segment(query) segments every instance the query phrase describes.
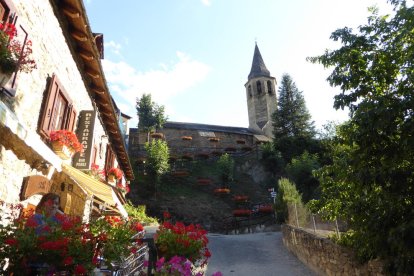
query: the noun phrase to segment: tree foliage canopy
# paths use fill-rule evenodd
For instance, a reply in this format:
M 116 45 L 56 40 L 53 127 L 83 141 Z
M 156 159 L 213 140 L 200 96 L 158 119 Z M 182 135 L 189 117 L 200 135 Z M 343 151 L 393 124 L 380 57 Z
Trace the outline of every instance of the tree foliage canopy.
M 151 94 L 143 94 L 141 98 L 136 100 L 136 105 L 137 113 L 139 121 L 138 123 L 138 127 L 141 131 L 150 132 L 155 130 L 161 128 L 167 120 L 167 118 L 165 115 L 165 106 L 160 106 L 153 102 L 151 98 Z
M 168 162 L 169 158 L 169 150 L 168 146 L 166 142 L 160 139 L 155 139 L 150 142 L 145 143 L 145 149 L 147 153 L 147 159 L 146 166 L 150 173 L 151 174 L 157 176 L 157 177 L 167 172 L 170 167 Z
M 274 137 L 277 139 L 283 137 L 312 137 L 314 134 L 313 122 L 311 122 L 311 116 L 306 106 L 304 98 L 301 91 L 299 91 L 289 74 L 284 74 L 282 77 L 281 84 L 279 91 L 278 108 L 272 116 L 274 131 Z
M 309 58 L 310 61 L 334 68 L 327 81 L 333 86 L 339 86 L 342 91 L 335 98 L 335 108 L 349 107 L 351 112 L 349 122 L 340 127 L 335 151 L 333 165 L 325 167 L 320 173 L 323 191 L 322 208 L 334 215 L 347 218 L 354 232 L 349 237 L 349 243 L 355 247 L 360 257 L 367 259 L 380 256 L 389 262 L 391 272 L 408 273 L 414 271 L 414 109 L 414 7 L 407 6 L 406 1 L 391 1 L 395 8 L 395 14 L 391 16 L 379 16 L 377 9 L 373 8 L 367 24 L 359 27 L 357 33 L 346 27 L 333 32 L 331 38 L 342 43 L 342 47 L 336 50 L 326 52 L 321 56 Z

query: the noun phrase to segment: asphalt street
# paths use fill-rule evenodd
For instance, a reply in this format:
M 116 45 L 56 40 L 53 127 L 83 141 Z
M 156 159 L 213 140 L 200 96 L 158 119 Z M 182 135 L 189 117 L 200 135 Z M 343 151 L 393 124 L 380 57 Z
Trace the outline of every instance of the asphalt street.
M 212 254 L 208 264 L 206 276 L 210 276 L 219 270 L 225 276 L 289 276 L 316 275 L 287 250 L 283 245 L 281 232 L 263 232 L 259 233 L 234 235 L 208 234 L 209 242 L 208 247 Z

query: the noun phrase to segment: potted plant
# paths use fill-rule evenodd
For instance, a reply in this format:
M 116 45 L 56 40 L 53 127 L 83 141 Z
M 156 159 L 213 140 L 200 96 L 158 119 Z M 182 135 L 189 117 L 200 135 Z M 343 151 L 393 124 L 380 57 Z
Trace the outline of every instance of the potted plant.
M 112 167 L 107 173 L 109 183 L 110 182 L 117 181 L 121 179 L 123 174 L 121 170 L 118 168 Z
M 29 72 L 36 68 L 36 62 L 31 58 L 32 48 L 32 42 L 28 39 L 24 45 L 16 39 L 17 31 L 15 25 L 10 23 L 6 23 L 4 24 L 0 23 L 0 85 L 3 86 L 8 80 L 11 77 L 12 73 L 18 71 Z
M 63 159 L 70 159 L 75 152 L 81 152 L 83 148 L 82 144 L 78 140 L 76 134 L 70 131 L 66 130 L 54 130 L 56 131 L 51 131 L 50 136 L 51 146 L 55 153 Z

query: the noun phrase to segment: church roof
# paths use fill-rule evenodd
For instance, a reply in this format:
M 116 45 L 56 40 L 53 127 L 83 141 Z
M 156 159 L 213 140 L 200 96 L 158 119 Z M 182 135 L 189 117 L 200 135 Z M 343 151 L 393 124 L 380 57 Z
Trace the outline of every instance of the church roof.
M 173 122 L 169 121 L 164 124 L 163 128 L 164 128 L 187 129 L 192 130 L 216 132 L 222 132 L 252 135 L 256 134 L 250 130 L 251 129 L 241 127 L 221 126 L 217 125 L 213 125 L 194 123 L 177 122 Z
M 257 44 L 256 44 L 253 58 L 251 70 L 248 76 L 248 80 L 249 80 L 253 78 L 264 76 L 266 77 L 270 77 L 270 73 L 268 69 L 267 69 L 260 52 L 258 47 Z

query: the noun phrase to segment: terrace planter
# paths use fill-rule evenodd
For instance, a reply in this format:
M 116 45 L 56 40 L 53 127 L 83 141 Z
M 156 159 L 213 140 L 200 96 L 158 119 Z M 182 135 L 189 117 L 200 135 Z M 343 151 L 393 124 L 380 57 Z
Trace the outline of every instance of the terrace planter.
M 252 211 L 248 209 L 235 209 L 237 210 L 233 210 L 233 216 L 238 217 L 249 217 L 252 213 Z
M 249 198 L 248 196 L 241 195 L 237 195 L 233 197 L 233 200 L 237 202 L 246 202 L 250 199 Z
M 230 189 L 226 188 L 218 188 L 214 190 L 214 193 L 218 195 L 226 195 L 230 193 Z

